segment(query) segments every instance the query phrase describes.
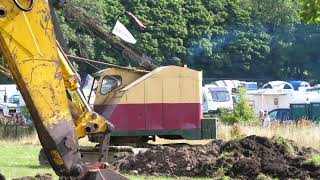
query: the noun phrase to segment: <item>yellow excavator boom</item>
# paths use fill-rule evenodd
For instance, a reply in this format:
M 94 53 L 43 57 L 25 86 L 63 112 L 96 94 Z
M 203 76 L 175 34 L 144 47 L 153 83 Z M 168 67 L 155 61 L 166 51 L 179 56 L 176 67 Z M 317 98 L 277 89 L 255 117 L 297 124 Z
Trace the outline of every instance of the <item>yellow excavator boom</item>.
M 38 135 L 44 151 L 50 163 L 57 175 L 64 177 L 85 177 L 88 172 L 93 169 L 105 169 L 106 165 L 97 163 L 88 165 L 82 163 L 79 150 L 78 139 L 87 135 L 98 134 L 105 138 L 110 132 L 112 125 L 101 116 L 91 110 L 90 106 L 86 102 L 79 88 L 78 77 L 75 71 L 74 71 L 56 40 L 56 36 L 51 14 L 52 8 L 50 0 L 2 0 L 0 3 L 0 49 L 11 73 L 20 91 L 33 118 Z M 81 114 L 75 120 L 71 114 L 66 90 L 75 92 L 83 106 Z M 61 4 L 60 0 L 57 4 Z

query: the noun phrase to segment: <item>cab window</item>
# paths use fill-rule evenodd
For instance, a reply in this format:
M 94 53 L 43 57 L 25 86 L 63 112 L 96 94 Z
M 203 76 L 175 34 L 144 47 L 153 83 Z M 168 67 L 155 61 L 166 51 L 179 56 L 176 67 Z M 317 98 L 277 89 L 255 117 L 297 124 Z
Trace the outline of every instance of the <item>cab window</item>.
M 104 95 L 110 92 L 120 86 L 122 82 L 122 80 L 121 76 L 115 75 L 108 76 L 110 75 L 107 76 L 106 75 L 102 81 L 100 92 L 103 96 Z
M 93 104 L 97 93 L 98 88 L 99 80 L 100 77 L 98 76 L 96 77 L 95 77 L 91 83 L 91 87 L 90 92 L 88 98 L 88 100 L 89 104 Z

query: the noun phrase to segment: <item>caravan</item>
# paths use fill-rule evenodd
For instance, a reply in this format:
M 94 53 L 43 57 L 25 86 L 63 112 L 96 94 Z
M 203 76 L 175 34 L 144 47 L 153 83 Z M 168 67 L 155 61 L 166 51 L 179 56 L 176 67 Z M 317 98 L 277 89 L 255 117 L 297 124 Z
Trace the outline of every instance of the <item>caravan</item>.
M 320 94 L 315 92 L 310 92 L 292 91 L 294 90 L 288 91 L 288 89 L 260 89 L 256 91 L 247 92 L 247 93 L 250 103 L 254 109 L 257 114 L 258 114 L 260 110 L 265 110 L 270 111 L 276 109 L 289 109 L 291 103 L 303 103 L 320 102 Z
M 293 87 L 295 91 L 305 91 L 311 87 L 309 83 L 305 81 L 295 80 L 296 81 L 291 81 L 289 82 Z
M 238 80 L 217 80 L 219 81 L 215 81 L 210 84 L 213 85 L 217 87 L 225 87 L 229 90 L 228 91 L 236 90 L 239 86 L 241 82 Z
M 270 111 L 274 109 L 285 108 L 289 108 L 289 104 L 291 100 L 292 100 L 294 96 L 293 91 L 289 92 L 285 90 L 275 89 L 258 89 L 260 90 L 252 91 L 248 91 L 247 94 L 250 104 L 258 115 L 259 111 L 264 110 Z
M 290 83 L 283 81 L 271 81 L 266 84 L 264 84 L 262 88 L 265 89 L 274 89 L 278 90 L 293 91 L 294 89 L 294 88 Z
M 224 87 L 219 87 L 215 85 L 209 84 L 210 85 L 205 85 L 203 88 L 203 113 L 216 113 L 220 110 L 218 109 L 225 109 L 232 110 L 233 108 L 233 102 L 231 92 L 232 91 L 227 89 L 229 88 L 222 86 Z
M 242 81 L 244 82 L 240 82 L 240 87 L 242 87 L 246 89 L 247 91 L 256 90 L 258 89 L 258 83 L 256 82 L 248 82 Z

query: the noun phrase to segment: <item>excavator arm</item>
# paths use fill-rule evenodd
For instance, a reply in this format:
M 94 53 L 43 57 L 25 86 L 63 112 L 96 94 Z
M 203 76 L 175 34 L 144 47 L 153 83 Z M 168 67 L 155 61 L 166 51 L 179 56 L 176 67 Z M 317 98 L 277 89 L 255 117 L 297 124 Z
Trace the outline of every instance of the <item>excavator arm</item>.
M 17 85 L 34 120 L 34 123 L 43 149 L 50 163 L 56 174 L 62 177 L 80 177 L 84 178 L 92 169 L 99 170 L 106 168 L 105 164 L 101 163 L 89 164 L 82 163 L 79 148 L 78 139 L 88 135 L 101 134 L 102 137 L 107 137 L 112 128 L 111 124 L 101 116 L 91 110 L 90 106 L 86 102 L 79 88 L 79 79 L 56 40 L 56 36 L 51 14 L 52 9 L 50 3 L 61 6 L 63 1 L 52 2 L 47 0 L 2 0 L 0 3 L 0 49 L 7 64 L 11 74 Z M 76 119 L 72 116 L 69 104 L 69 100 L 66 93 L 67 90 L 75 93 L 82 104 L 82 110 L 80 115 Z M 107 142 L 104 138 L 102 141 Z

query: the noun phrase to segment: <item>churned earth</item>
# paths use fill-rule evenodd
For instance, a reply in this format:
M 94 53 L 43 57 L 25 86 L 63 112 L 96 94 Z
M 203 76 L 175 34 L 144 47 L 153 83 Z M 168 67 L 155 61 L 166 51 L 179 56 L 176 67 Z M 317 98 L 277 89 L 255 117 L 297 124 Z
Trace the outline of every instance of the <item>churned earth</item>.
M 239 140 L 233 140 L 226 142 L 222 140 L 215 140 L 206 145 L 198 145 L 194 146 L 188 145 L 160 146 L 153 146 L 148 150 L 135 155 L 131 155 L 112 165 L 122 173 L 131 173 L 143 175 L 162 176 L 207 177 L 219 177 L 226 176 L 239 179 L 256 179 L 261 176 L 272 177 L 276 177 L 281 179 L 296 178 L 301 179 L 316 178 L 320 178 L 320 166 L 309 159 L 320 152 L 310 148 L 300 147 L 296 145 L 291 141 L 279 137 L 270 139 L 265 137 L 253 136 L 249 136 Z

